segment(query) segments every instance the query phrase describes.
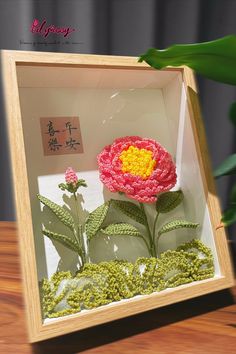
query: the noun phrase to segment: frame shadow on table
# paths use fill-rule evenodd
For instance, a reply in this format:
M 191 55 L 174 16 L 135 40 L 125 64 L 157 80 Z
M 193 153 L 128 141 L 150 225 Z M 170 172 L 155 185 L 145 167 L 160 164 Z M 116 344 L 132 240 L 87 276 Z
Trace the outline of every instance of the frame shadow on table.
M 193 318 L 224 307 L 232 305 L 235 301 L 233 292 L 229 289 L 206 295 L 182 302 L 153 310 L 147 312 L 111 322 L 84 330 L 52 339 L 37 343 L 32 345 L 32 352 L 35 354 L 72 354 L 94 349 L 101 346 L 143 333 L 157 330 L 165 326 L 173 324 L 178 324 L 178 322 Z M 236 319 L 234 323 L 227 323 L 227 325 L 236 329 Z M 153 336 L 153 340 L 155 340 L 155 333 L 151 332 L 149 337 Z M 122 353 L 122 344 L 119 348 Z M 134 352 L 138 351 L 134 347 Z

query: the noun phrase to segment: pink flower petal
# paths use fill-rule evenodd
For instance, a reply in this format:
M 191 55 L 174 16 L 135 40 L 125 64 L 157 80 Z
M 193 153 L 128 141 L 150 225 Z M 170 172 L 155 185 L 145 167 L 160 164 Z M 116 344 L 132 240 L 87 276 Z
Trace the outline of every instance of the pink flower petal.
M 158 194 L 169 190 L 175 186 L 177 178 L 176 173 L 176 169 L 171 156 L 159 143 L 152 139 L 137 137 L 139 136 L 127 136 L 116 139 L 111 145 L 106 146 L 97 158 L 100 172 L 100 179 L 109 190 L 113 192 L 121 191 L 125 193 L 127 197 L 145 203 L 154 203 L 157 199 Z M 156 165 L 153 171 L 149 177 L 145 179 L 137 175 L 133 175 L 130 173 L 124 173 L 122 170 L 122 163 L 119 157 L 122 151 L 127 150 L 130 146 L 134 146 L 140 149 L 144 149 L 152 151 L 152 158 L 156 161 Z

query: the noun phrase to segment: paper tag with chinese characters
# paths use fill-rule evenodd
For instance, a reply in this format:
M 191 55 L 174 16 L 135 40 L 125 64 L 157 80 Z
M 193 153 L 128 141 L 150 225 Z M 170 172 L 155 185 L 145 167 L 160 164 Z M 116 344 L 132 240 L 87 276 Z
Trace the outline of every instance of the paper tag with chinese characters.
M 44 156 L 52 155 L 56 155 L 73 154 L 83 153 L 83 148 L 81 132 L 80 127 L 79 117 L 41 117 L 40 120 L 41 132 Z

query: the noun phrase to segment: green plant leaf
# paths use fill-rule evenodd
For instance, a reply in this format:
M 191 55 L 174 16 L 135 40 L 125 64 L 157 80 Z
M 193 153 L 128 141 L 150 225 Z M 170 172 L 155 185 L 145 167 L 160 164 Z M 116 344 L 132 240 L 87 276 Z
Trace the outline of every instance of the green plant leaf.
M 234 205 L 235 203 L 236 205 L 236 183 L 232 188 L 230 194 L 230 203 Z
M 43 234 L 52 240 L 58 241 L 66 247 L 78 253 L 80 253 L 80 250 L 76 242 L 69 237 L 65 235 L 50 231 L 50 230 L 45 229 L 41 231 L 43 232 Z
M 236 183 L 231 190 L 230 195 L 230 204 L 228 208 L 224 212 L 221 221 L 223 222 L 224 226 L 229 226 L 235 223 L 236 221 Z
M 157 212 L 161 213 L 165 213 L 169 212 L 177 207 L 183 200 L 184 196 L 182 191 L 180 189 L 179 191 L 167 192 L 160 195 L 157 200 L 156 204 L 156 208 Z
M 228 157 L 223 162 L 214 172 L 214 177 L 217 178 L 225 175 L 229 175 L 236 174 L 236 154 L 233 154 Z
M 170 222 L 169 222 L 162 226 L 163 227 L 159 230 L 158 235 L 159 236 L 165 233 L 181 228 L 192 228 L 194 229 L 198 227 L 199 225 L 198 223 L 194 223 L 183 220 L 174 220 Z
M 89 215 L 86 221 L 85 226 L 85 230 L 89 241 L 90 240 L 96 235 L 103 223 L 105 219 L 109 209 L 109 202 L 107 203 L 105 203 L 97 208 L 91 213 Z
M 140 232 L 132 225 L 125 223 L 119 223 L 115 224 L 112 224 L 108 225 L 105 229 L 101 229 L 101 233 L 102 232 L 107 235 L 111 236 L 116 235 L 125 235 L 130 236 L 141 237 Z
M 174 45 L 166 49 L 162 50 L 151 48 L 144 54 L 139 57 L 139 62 L 146 61 L 151 66 L 157 69 L 161 69 L 167 66 L 176 66 L 187 65 L 198 73 L 206 77 L 216 81 L 227 83 L 232 85 L 236 85 L 236 35 L 230 35 L 213 41 L 201 43 L 181 45 Z
M 127 216 L 139 223 L 145 225 L 146 223 L 145 215 L 141 209 L 135 204 L 131 202 L 127 201 L 115 200 L 112 199 L 111 201 L 111 205 L 112 205 L 116 208 L 121 211 Z
M 64 225 L 68 227 L 72 230 L 74 229 L 74 221 L 70 213 L 59 205 L 53 202 L 47 198 L 37 194 L 37 196 L 41 203 L 43 204 L 51 210 Z
M 221 221 L 223 222 L 225 226 L 229 226 L 235 223 L 236 221 L 236 205 L 231 205 L 223 214 Z
M 231 104 L 229 112 L 229 116 L 231 120 L 231 121 L 236 127 L 236 102 L 232 103 L 234 104 Z

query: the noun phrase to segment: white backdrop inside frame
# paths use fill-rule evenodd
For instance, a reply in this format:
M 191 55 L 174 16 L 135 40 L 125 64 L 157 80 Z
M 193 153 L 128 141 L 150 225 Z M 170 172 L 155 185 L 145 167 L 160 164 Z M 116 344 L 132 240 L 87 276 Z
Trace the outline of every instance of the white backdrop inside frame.
M 118 199 L 118 195 L 105 191 L 98 177 L 96 156 L 104 146 L 111 143 L 115 138 L 130 135 L 153 138 L 161 143 L 172 155 L 177 164 L 178 186 L 185 192 L 185 202 L 171 214 L 165 216 L 169 220 L 175 217 L 187 218 L 192 221 L 199 222 L 201 226 L 197 232 L 197 236 L 213 250 L 217 275 L 219 268 L 208 211 L 207 209 L 188 111 L 186 105 L 186 98 L 180 73 L 174 72 L 170 73 L 143 71 L 122 70 L 87 69 L 29 68 L 18 68 L 18 79 L 20 87 L 20 97 L 29 184 L 37 259 L 38 279 L 51 276 L 56 270 L 76 270 L 77 255 L 57 243 L 53 243 L 41 234 L 42 222 L 56 231 L 68 232 L 63 226 L 51 218 L 51 213 L 41 212 L 40 204 L 36 196 L 37 192 L 62 205 L 68 201 L 66 196 L 62 199 L 63 192 L 58 189 L 58 183 L 63 182 L 65 169 L 70 165 L 77 171 L 80 178 L 85 178 L 90 188 L 80 190 L 83 195 L 81 217 L 86 217 L 86 210 L 91 211 L 111 197 Z M 76 155 L 44 156 L 41 139 L 39 117 L 79 116 L 83 142 L 84 153 Z M 133 261 L 140 256 L 147 256 L 146 250 L 141 240 L 127 237 L 115 237 L 108 240 L 105 236 L 99 235 L 91 243 L 91 259 L 96 262 L 116 258 Z M 178 230 L 161 238 L 161 251 L 171 248 L 196 236 L 196 232 L 185 230 Z M 160 223 L 165 222 L 162 216 Z

